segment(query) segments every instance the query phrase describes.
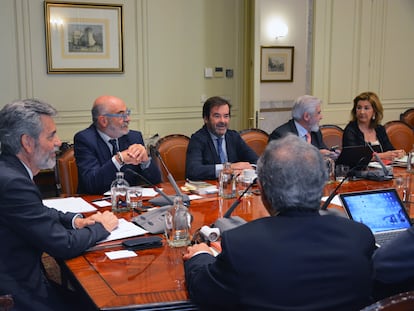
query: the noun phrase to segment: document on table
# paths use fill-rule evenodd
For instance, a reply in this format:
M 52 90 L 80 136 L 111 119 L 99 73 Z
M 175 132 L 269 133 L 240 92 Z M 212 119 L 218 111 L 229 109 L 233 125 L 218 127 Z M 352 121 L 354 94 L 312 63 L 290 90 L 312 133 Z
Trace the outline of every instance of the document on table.
M 149 232 L 145 230 L 131 222 L 128 221 L 120 217 L 118 227 L 114 230 L 111 233 L 107 238 L 98 242 L 99 243 L 101 243 L 119 239 L 142 235 L 143 235 Z
M 60 211 L 65 212 L 79 213 L 92 212 L 98 210 L 82 198 L 78 197 L 67 197 L 69 198 L 47 199 L 43 200 L 43 204 L 48 207 L 50 208 L 54 208 Z
M 339 195 L 335 195 L 331 202 L 331 204 L 335 204 L 339 206 L 343 206 L 342 202 L 339 197 Z M 321 201 L 324 202 L 327 200 L 328 196 L 325 196 L 321 198 Z

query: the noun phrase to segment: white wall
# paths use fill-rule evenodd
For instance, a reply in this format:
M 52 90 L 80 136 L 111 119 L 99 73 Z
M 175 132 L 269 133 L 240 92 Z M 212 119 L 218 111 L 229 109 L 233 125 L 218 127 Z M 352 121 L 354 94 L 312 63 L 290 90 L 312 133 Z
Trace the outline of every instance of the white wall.
M 345 1 L 315 0 L 314 48 L 313 71 L 313 93 L 324 100 L 323 112 L 324 116 L 322 123 L 333 123 L 344 127 L 349 120 L 353 98 L 361 92 L 366 91 L 372 91 L 378 94 L 384 107 L 384 117 L 383 124 L 389 120 L 399 120 L 399 114 L 409 108 L 414 107 L 414 92 L 413 83 L 414 59 L 414 0 L 378 0 L 374 1 L 352 0 Z
M 44 0 L 3 0 L 0 2 L 1 54 L 0 65 L 2 69 L 0 76 L 0 106 L 16 98 L 36 97 L 47 101 L 58 109 L 60 115 L 57 120 L 58 132 L 62 140 L 72 141 L 75 133 L 91 123 L 90 110 L 93 100 L 101 94 L 111 94 L 123 98 L 132 110 L 131 128 L 142 130 L 144 136 L 150 136 L 156 133 L 163 135 L 174 133 L 191 134 L 203 124 L 201 114 L 203 99 L 216 95 L 224 96 L 231 100 L 234 108 L 232 112 L 232 127 L 238 129 L 240 121 L 241 86 L 243 81 L 242 68 L 244 37 L 242 33 L 244 22 L 244 0 L 173 0 L 77 0 L 72 2 L 109 3 L 123 4 L 124 18 L 124 54 L 125 72 L 121 74 L 47 74 L 46 67 Z M 217 66 L 234 70 L 234 78 L 204 78 L 204 68 Z
M 257 18 L 259 18 L 256 42 L 256 52 L 260 54 L 260 46 L 294 46 L 294 63 L 293 82 L 264 82 L 260 83 L 260 70 L 256 73 L 259 75 L 256 79 L 256 87 L 260 90 L 256 99 L 260 104 L 260 115 L 263 119 L 260 124 L 261 128 L 270 133 L 274 128 L 291 118 L 290 110 L 293 100 L 299 96 L 304 94 L 308 94 L 310 90 L 310 77 L 309 73 L 311 52 L 310 47 L 311 41 L 309 24 L 312 23 L 312 1 L 306 0 L 257 0 L 256 8 L 258 11 Z M 276 39 L 269 35 L 269 24 L 276 19 L 283 20 L 288 27 L 288 32 L 287 36 Z M 256 59 L 256 66 L 260 67 L 260 55 Z
M 323 99 L 323 119 L 320 124 L 335 124 L 344 127 L 348 122 L 353 98 L 362 91 L 374 91 L 381 97 L 384 108 L 384 119 L 382 123 L 399 119 L 399 114 L 409 108 L 414 107 L 414 93 L 412 73 L 414 69 L 414 15 L 414 0 L 377 0 L 373 1 L 363 0 L 256 0 L 256 16 L 255 49 L 255 94 L 256 108 L 260 103 L 261 115 L 264 119 L 261 124 L 262 129 L 269 131 L 287 120 L 290 116 L 290 109 L 293 99 L 307 92 Z M 290 83 L 260 83 L 259 71 L 260 61 L 260 45 L 295 45 L 295 60 L 294 81 Z M 267 37 L 266 30 L 267 21 L 275 17 L 283 18 L 290 29 L 287 36 L 277 41 Z

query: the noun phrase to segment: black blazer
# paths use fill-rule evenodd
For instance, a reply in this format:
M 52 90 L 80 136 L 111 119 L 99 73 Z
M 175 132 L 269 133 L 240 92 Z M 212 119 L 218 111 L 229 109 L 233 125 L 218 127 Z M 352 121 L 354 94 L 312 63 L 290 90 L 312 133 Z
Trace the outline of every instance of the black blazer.
M 215 165 L 221 163 L 220 159 L 217 153 L 214 143 L 205 124 L 204 126 L 191 136 L 186 155 L 186 178 L 193 180 L 209 180 L 216 179 L 215 170 Z M 228 162 L 248 162 L 254 164 L 257 162 L 258 156 L 245 142 L 237 131 L 231 130 L 226 131 L 225 138 Z
M 373 271 L 371 257 L 375 248 L 375 242 L 372 233 L 365 225 L 338 216 L 320 216 L 317 211 L 284 213 L 278 216 L 261 218 L 223 233 L 221 242 L 222 253 L 215 257 L 205 253 L 197 255 L 184 263 L 186 283 L 190 298 L 195 304 L 207 307 L 200 310 L 289 310 L 293 311 L 326 310 L 359 310 L 371 302 L 370 297 L 372 285 Z
M 45 252 L 56 258 L 66 259 L 78 256 L 98 241 L 107 237 L 110 233 L 99 223 L 77 230 L 72 228 L 72 220 L 76 213 L 63 213 L 43 205 L 41 194 L 29 175 L 26 169 L 16 156 L 2 154 L 0 158 L 0 236 L 2 242 L 0 256 L 0 294 L 12 294 L 15 301 L 15 310 L 66 310 L 45 277 L 41 260 L 42 253 Z
M 112 182 L 116 176 L 117 169 L 112 161 L 112 154 L 106 143 L 99 134 L 95 126 L 91 125 L 90 127 L 77 133 L 74 138 L 74 150 L 78 172 L 78 193 L 83 194 L 102 194 L 109 190 Z M 121 171 L 125 172 L 125 178 L 131 186 L 142 182 L 137 176 L 130 172 L 126 171 L 128 168 L 138 172 L 154 184 L 161 183 L 161 176 L 160 171 L 156 163 L 151 160 L 150 166 L 143 171 L 139 165 L 125 165 L 121 167 Z M 123 136 L 118 139 L 119 147 L 120 151 L 127 149 L 130 145 L 135 143 L 145 145 L 141 133 L 137 131 L 130 130 L 129 133 Z
M 288 133 L 292 133 L 296 135 L 299 135 L 293 119 L 291 119 L 291 120 L 275 129 L 269 136 L 269 141 L 280 138 L 288 134 Z M 316 131 L 318 132 L 311 132 L 311 142 L 316 148 L 321 149 L 328 149 L 324 142 L 323 141 L 322 134 L 320 130 Z

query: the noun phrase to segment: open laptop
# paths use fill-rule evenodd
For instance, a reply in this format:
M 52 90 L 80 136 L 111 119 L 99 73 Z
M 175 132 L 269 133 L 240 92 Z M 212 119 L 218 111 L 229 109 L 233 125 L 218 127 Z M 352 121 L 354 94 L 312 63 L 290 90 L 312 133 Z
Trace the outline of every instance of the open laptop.
M 362 145 L 360 146 L 351 146 L 343 147 L 339 156 L 335 163 L 336 165 L 341 164 L 348 165 L 352 170 L 355 166 L 356 169 L 365 169 L 371 160 L 373 151 L 366 145 Z
M 370 228 L 375 237 L 377 246 L 382 246 L 397 235 L 411 226 L 411 221 L 399 196 L 395 189 L 382 189 L 363 191 L 359 192 L 341 193 L 339 196 L 343 204 L 343 206 L 350 219 L 364 224 Z

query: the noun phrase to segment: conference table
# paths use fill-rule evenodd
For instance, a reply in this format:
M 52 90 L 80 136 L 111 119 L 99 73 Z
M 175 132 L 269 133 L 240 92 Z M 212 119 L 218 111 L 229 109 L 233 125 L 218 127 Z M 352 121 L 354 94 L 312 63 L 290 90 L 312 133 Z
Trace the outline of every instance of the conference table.
M 95 250 L 86 252 L 80 256 L 63 262 L 63 270 L 71 282 L 77 289 L 82 291 L 89 297 L 99 310 L 198 310 L 190 301 L 186 290 L 182 257 L 185 247 L 177 248 L 172 248 L 167 245 L 164 238 L 163 247 L 136 251 L 139 256 L 128 258 L 110 260 L 104 253 L 123 249 L 119 240 L 108 242 L 99 246 Z M 210 225 L 225 213 L 236 199 L 221 199 L 215 194 L 203 195 L 201 199 L 192 200 L 188 210 L 193 214 L 192 233 L 204 225 Z M 265 209 L 258 194 L 253 194 L 247 197 L 243 197 L 239 205 L 234 211 L 232 215 L 237 215 L 248 221 L 262 217 L 267 217 L 268 213 Z M 387 181 L 351 180 L 340 185 L 339 192 L 351 192 L 394 187 L 395 181 L 391 180 Z M 407 174 L 404 169 L 395 167 L 393 176 L 407 176 L 409 183 L 407 200 L 411 202 L 414 198 L 413 192 L 414 186 L 414 175 Z M 333 182 L 325 186 L 324 196 L 327 196 L 334 191 L 339 183 Z M 166 194 L 175 194 L 170 184 L 166 183 L 160 185 Z M 116 216 L 129 220 L 134 216 L 132 212 L 123 212 Z M 410 217 L 414 219 L 414 204 L 406 203 L 409 209 Z M 90 202 L 99 196 L 81 196 L 86 200 Z M 329 208 L 341 209 L 341 206 L 330 204 Z M 182 186 L 184 181 L 177 183 Z

